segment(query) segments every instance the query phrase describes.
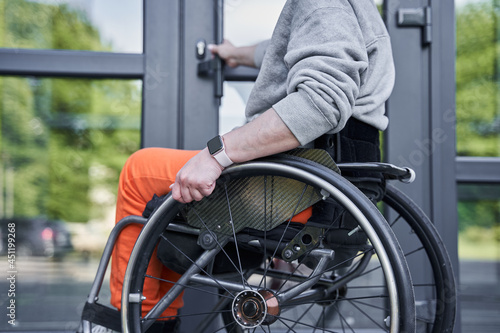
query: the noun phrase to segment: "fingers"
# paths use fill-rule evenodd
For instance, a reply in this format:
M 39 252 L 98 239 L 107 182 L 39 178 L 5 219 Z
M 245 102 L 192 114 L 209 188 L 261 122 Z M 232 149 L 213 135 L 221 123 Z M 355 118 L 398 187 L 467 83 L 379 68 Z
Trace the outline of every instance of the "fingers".
M 213 55 L 218 55 L 222 57 L 220 54 L 220 49 L 222 45 L 213 44 L 209 44 L 208 43 L 207 48 Z
M 176 200 L 182 203 L 188 203 L 192 201 L 199 201 L 212 193 L 215 187 L 216 181 L 219 177 L 223 169 L 218 163 L 210 154 L 206 148 L 189 160 L 179 171 L 176 176 L 175 182 L 171 185 L 172 193 L 172 197 Z
M 222 44 L 215 45 L 217 44 L 210 44 L 206 47 L 211 51 L 212 54 L 217 55 L 227 63 L 225 64 L 232 68 L 236 67 L 240 64 L 239 63 L 237 58 L 236 49 L 229 41 L 225 40 Z
M 177 201 L 184 203 L 188 203 L 194 201 L 200 201 L 206 196 L 210 195 L 213 191 L 214 186 L 204 190 L 200 190 L 195 188 L 179 186 L 175 183 L 170 186 L 172 193 L 172 197 Z
M 181 196 L 180 201 L 184 203 L 188 203 L 194 201 L 192 200 L 198 201 L 202 199 L 203 197 L 200 192 L 196 189 L 187 187 L 182 187 L 180 191 L 181 192 Z
M 216 54 L 218 52 L 218 48 L 217 45 L 213 44 L 209 44 L 208 43 L 207 48 L 212 54 Z
M 219 44 L 208 44 L 207 47 L 213 54 L 219 54 L 220 50 L 223 49 L 227 49 L 234 48 L 234 45 L 230 42 L 228 40 L 224 40 L 223 43 Z

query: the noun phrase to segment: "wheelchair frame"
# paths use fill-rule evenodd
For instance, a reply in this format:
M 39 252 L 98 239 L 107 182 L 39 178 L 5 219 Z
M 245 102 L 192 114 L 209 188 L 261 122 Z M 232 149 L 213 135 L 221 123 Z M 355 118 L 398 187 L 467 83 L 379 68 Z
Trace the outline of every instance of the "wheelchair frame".
M 322 183 L 323 188 L 329 188 L 330 195 L 334 195 L 339 200 L 345 200 L 343 191 L 357 193 L 353 185 L 341 183 L 340 190 L 324 182 L 325 174 L 329 173 L 339 187 L 338 178 L 331 170 L 300 159 L 293 159 L 285 162 L 269 159 L 265 161 L 251 162 L 229 168 L 224 173 L 223 178 L 239 177 L 243 174 L 266 174 L 287 175 L 292 178 L 303 178 Z M 423 244 L 426 251 L 431 253 L 433 263 L 432 268 L 436 279 L 443 279 L 443 269 L 445 274 L 447 292 L 453 296 L 455 291 L 453 275 L 445 249 L 432 225 L 418 207 L 413 204 L 405 219 L 413 220 L 411 228 L 420 230 L 417 237 L 424 238 Z M 103 254 L 96 277 L 87 301 L 87 314 L 82 323 L 84 331 L 90 331 L 92 319 L 102 310 L 96 302 L 114 244 L 121 230 L 131 223 L 144 223 L 148 221 L 141 217 L 128 217 L 118 223 L 111 234 Z M 405 303 L 404 314 L 400 317 L 410 323 L 403 326 L 399 323 L 399 290 L 395 290 L 395 284 L 389 290 L 391 300 L 391 313 L 398 315 L 388 317 L 392 331 L 398 331 L 399 327 L 414 327 L 416 310 L 413 298 L 413 287 L 404 257 L 397 260 L 403 272 L 396 272 L 404 283 L 412 287 L 402 291 L 406 298 L 412 300 L 409 306 Z M 405 182 L 412 182 L 415 176 L 412 170 L 383 163 L 348 163 L 339 165 L 341 170 L 380 172 L 388 179 L 398 179 Z M 125 278 L 122 299 L 122 309 L 121 324 L 125 332 L 129 331 L 128 325 L 130 309 L 128 305 L 141 304 L 141 294 L 126 291 L 131 289 L 131 278 L 134 265 L 144 259 L 139 250 L 133 250 Z M 207 265 L 218 250 L 216 248 L 207 250 L 196 265 L 192 265 L 189 271 L 184 274 L 185 280 L 177 284 L 179 290 L 161 301 L 162 303 L 168 303 L 176 297 L 188 280 L 210 284 L 220 287 L 217 283 L 209 282 L 202 275 L 194 273 Z M 375 241 L 373 245 L 379 256 L 383 256 L 384 245 L 376 244 L 375 232 L 372 227 L 373 219 L 379 218 L 373 212 L 373 207 L 361 212 L 358 207 L 349 204 L 347 199 L 345 203 L 356 217 L 365 232 Z M 445 316 L 434 315 L 434 332 L 452 331 L 455 309 L 454 302 L 448 302 Z M 321 276 L 313 272 L 311 279 L 300 287 L 276 297 L 279 302 L 284 302 L 302 293 L 320 280 Z M 154 221 L 164 220 L 167 213 L 167 220 L 172 219 L 167 210 L 182 207 L 170 198 L 148 219 Z M 158 227 L 158 223 L 147 223 L 136 244 L 145 243 L 152 230 Z M 194 229 L 182 224 L 167 223 L 170 231 L 193 233 Z M 383 233 L 391 239 L 385 243 L 392 243 L 394 247 L 391 251 L 400 252 L 398 243 L 388 224 Z M 327 251 L 310 252 L 320 257 L 318 266 L 325 265 L 332 254 Z M 399 197 L 405 196 L 390 186 L 391 200 L 397 202 Z M 391 275 L 392 267 L 383 267 L 385 274 L 389 275 L 388 281 L 392 281 L 396 278 Z M 358 191 L 357 195 L 362 199 L 354 198 L 366 202 L 361 204 L 369 208 L 368 200 Z M 437 293 L 443 292 L 442 280 L 437 282 Z M 116 312 L 105 311 L 106 315 L 116 317 Z M 367 263 L 360 263 L 357 268 L 363 270 Z M 236 286 L 228 284 L 224 288 L 237 289 Z M 314 292 L 310 291 L 305 297 L 313 298 Z M 344 281 L 340 281 L 331 288 L 338 288 Z M 372 222 L 365 218 L 372 213 Z M 153 313 L 150 317 L 155 318 L 158 314 Z M 264 297 L 264 303 L 270 301 Z M 409 202 L 406 197 L 403 202 Z M 136 326 L 133 330 L 141 329 Z M 93 322 L 100 324 L 99 320 Z M 446 268 L 441 263 L 445 262 Z

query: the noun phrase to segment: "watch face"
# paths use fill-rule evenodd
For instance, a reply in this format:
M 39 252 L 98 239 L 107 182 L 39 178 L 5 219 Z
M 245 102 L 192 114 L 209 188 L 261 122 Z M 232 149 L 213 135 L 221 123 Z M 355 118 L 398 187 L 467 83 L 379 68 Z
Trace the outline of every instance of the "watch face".
M 223 145 L 222 138 L 219 136 L 217 136 L 215 137 L 209 141 L 208 140 L 207 146 L 209 151 L 211 155 L 215 154 L 223 149 Z

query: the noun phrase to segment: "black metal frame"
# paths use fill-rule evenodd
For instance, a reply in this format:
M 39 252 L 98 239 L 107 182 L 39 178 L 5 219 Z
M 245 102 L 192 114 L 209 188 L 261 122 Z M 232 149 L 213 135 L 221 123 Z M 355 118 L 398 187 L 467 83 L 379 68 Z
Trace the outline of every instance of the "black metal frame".
M 500 158 L 490 157 L 456 157 L 456 165 L 457 179 L 458 183 L 477 183 L 500 184 Z
M 143 67 L 144 57 L 142 54 L 128 54 L 82 51 L 51 50 L 7 49 L 0 49 L 0 75 L 27 75 L 31 76 L 66 77 L 114 78 L 138 79 L 143 77 L 144 71 Z

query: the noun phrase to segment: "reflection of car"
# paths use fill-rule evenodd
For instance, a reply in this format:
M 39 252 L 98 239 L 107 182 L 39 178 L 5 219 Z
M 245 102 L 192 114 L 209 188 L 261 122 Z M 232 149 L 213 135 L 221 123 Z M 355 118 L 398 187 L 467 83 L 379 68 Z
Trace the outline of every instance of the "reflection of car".
M 8 234 L 13 230 L 9 228 L 14 222 L 15 228 L 15 255 L 45 256 L 56 258 L 60 258 L 73 249 L 70 234 L 64 222 L 50 220 L 43 218 L 8 218 L 0 220 L 0 252 L 3 256 L 7 254 L 8 238 L 14 238 Z

